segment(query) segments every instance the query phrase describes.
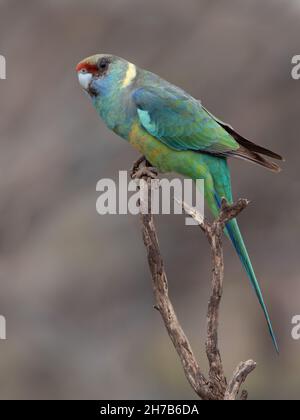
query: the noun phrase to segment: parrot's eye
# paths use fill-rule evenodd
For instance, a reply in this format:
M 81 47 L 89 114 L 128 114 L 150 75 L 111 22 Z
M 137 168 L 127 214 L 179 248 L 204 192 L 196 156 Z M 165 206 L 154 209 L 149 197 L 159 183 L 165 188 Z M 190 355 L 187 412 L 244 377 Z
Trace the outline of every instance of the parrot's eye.
M 98 62 L 98 68 L 102 74 L 104 72 L 108 69 L 109 63 L 110 63 L 108 58 L 105 57 L 101 58 Z
M 81 75 L 82 74 L 83 74 L 87 73 L 87 69 L 83 68 L 80 70 Z

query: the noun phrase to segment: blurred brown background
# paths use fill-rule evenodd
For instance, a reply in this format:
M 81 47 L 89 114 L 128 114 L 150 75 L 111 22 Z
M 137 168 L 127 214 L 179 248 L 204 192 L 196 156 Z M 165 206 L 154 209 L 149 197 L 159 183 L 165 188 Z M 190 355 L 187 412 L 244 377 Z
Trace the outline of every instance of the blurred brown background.
M 80 59 L 97 52 L 107 52 L 122 56 L 161 75 L 201 99 L 213 113 L 232 124 L 246 136 L 285 155 L 284 171 L 277 176 L 255 166 L 235 161 L 231 163 L 235 197 L 248 197 L 253 202 L 239 220 L 268 304 L 281 347 L 280 357 L 276 356 L 260 308 L 237 258 L 230 246 L 226 244 L 226 283 L 222 309 L 221 346 L 228 375 L 240 360 L 255 358 L 259 367 L 249 378 L 247 385 L 251 398 L 300 398 L 300 342 L 291 340 L 291 317 L 300 313 L 299 252 L 299 136 L 300 132 L 299 107 L 300 82 L 291 79 L 291 56 L 300 53 L 299 41 L 300 1 L 270 0 L 229 0 L 225 2 L 208 0 L 157 0 L 39 1 L 1 0 L 0 5 L 0 52 L 7 58 L 7 81 L 0 81 L 0 172 L 0 313 L 7 317 L 7 341 L 0 341 L 0 398 L 49 399 L 194 398 L 158 314 L 154 311 L 151 284 L 137 218 L 132 216 L 98 216 L 95 209 L 97 181 L 105 176 L 117 179 L 119 170 L 127 170 L 137 155 L 128 145 L 106 129 L 78 85 L 74 67 Z M 195 227 L 185 227 L 183 216 L 160 216 L 158 220 L 160 240 L 168 271 L 171 295 L 180 318 L 203 365 L 206 309 L 209 293 L 210 254 L 206 240 Z

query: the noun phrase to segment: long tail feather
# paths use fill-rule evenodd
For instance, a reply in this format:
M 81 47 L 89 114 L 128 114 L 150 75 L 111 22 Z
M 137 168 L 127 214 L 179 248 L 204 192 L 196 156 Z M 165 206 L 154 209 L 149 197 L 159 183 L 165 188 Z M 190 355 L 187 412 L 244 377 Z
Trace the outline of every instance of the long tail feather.
M 261 290 L 254 271 L 246 248 L 240 231 L 236 220 L 234 219 L 227 224 L 226 229 L 229 236 L 236 250 L 253 287 L 263 311 L 265 316 L 272 339 L 277 353 L 279 353 L 279 348 L 277 342 L 271 323 L 267 308 L 265 304 Z
M 226 159 L 213 157 L 202 154 L 200 164 L 205 164 L 207 168 L 205 176 L 205 199 L 208 206 L 214 217 L 217 217 L 219 213 L 221 205 L 221 198 L 225 197 L 230 204 L 233 201 L 232 196 L 230 175 Z M 276 350 L 279 354 L 279 348 L 277 342 L 271 323 L 267 308 L 264 301 L 260 287 L 255 274 L 246 248 L 236 219 L 234 219 L 226 224 L 225 233 L 231 241 L 237 253 L 248 276 L 251 284 L 256 294 L 263 311 Z M 199 178 L 203 175 L 199 172 L 198 177 Z

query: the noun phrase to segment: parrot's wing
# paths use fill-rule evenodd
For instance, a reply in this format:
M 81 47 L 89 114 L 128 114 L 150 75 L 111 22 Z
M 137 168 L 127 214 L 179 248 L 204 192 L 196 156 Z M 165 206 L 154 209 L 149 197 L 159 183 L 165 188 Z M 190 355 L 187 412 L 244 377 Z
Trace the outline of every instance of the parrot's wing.
M 210 153 L 225 155 L 229 152 L 233 152 L 239 149 L 239 145 L 233 137 L 202 107 L 200 103 L 179 89 L 169 86 L 155 87 L 139 88 L 133 92 L 133 99 L 136 105 L 138 114 L 141 124 L 147 132 L 161 141 L 171 148 L 181 151 L 186 150 L 200 151 Z
M 132 96 L 137 108 L 137 112 L 142 126 L 150 134 L 171 148 L 180 151 L 189 150 L 209 153 L 220 156 L 231 156 L 247 160 L 267 168 L 275 172 L 280 172 L 279 166 L 261 156 L 261 154 L 266 154 L 273 157 L 280 158 L 280 156 L 248 141 L 235 132 L 231 127 L 217 119 L 204 108 L 200 102 L 190 96 L 180 89 L 168 84 L 169 85 L 142 87 L 133 91 Z
M 240 145 L 245 147 L 246 149 L 256 153 L 262 154 L 278 160 L 284 160 L 282 156 L 270 150 L 256 144 L 250 141 L 239 134 L 232 126 L 227 123 L 224 122 L 216 117 L 212 114 L 205 108 L 203 106 L 203 108 L 211 117 L 215 119 L 215 121 L 227 131 Z M 201 104 L 200 100 L 199 103 Z

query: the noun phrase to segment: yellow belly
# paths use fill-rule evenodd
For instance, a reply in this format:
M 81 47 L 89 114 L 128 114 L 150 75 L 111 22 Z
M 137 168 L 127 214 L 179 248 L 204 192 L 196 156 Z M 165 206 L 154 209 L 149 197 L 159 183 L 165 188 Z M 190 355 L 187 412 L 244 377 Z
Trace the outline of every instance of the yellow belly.
M 206 165 L 201 162 L 201 155 L 191 151 L 177 151 L 170 148 L 154 137 L 149 134 L 137 123 L 135 123 L 132 128 L 129 135 L 129 143 L 143 155 L 147 158 L 147 160 L 161 172 L 175 172 L 189 177 L 194 179 L 197 178 L 202 178 L 205 174 Z

